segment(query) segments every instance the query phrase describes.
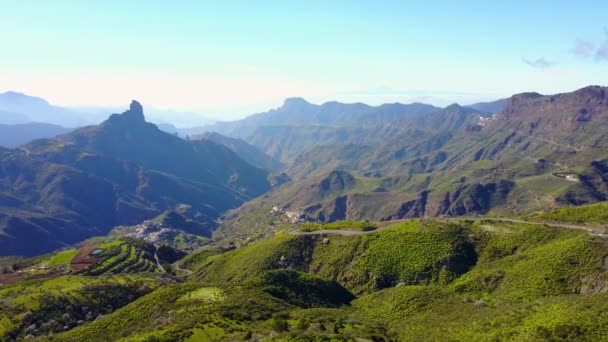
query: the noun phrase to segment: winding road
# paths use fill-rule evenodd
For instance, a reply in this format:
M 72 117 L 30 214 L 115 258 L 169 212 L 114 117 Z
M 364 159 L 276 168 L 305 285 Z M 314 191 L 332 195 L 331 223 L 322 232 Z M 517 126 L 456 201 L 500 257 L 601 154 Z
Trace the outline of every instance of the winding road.
M 180 265 L 179 261 L 178 261 L 174 263 L 173 266 L 175 269 L 175 270 L 183 272 L 187 274 L 188 276 L 193 274 L 193 271 L 186 269 L 181 268 Z
M 453 218 L 437 218 L 436 220 L 449 222 L 462 221 L 480 221 L 503 222 L 536 225 L 558 228 L 573 229 L 585 230 L 590 234 L 604 239 L 608 238 L 608 235 L 601 233 L 599 229 L 581 225 L 568 224 L 562 223 L 536 222 L 509 218 L 470 217 L 455 217 Z M 372 231 L 335 230 L 322 230 L 310 232 L 293 231 L 289 234 L 306 236 L 311 235 L 327 235 L 354 236 L 365 235 L 377 232 L 391 228 L 392 224 Z M 386 221 L 395 223 L 400 222 L 406 222 L 410 220 L 397 220 L 393 221 Z

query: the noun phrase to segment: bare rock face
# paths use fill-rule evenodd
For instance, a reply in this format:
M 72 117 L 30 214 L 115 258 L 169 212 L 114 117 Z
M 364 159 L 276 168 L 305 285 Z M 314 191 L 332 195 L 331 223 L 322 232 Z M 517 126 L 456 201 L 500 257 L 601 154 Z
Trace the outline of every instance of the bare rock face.
M 395 213 L 382 219 L 389 220 L 427 216 L 454 216 L 470 214 L 485 214 L 493 207 L 504 202 L 506 197 L 515 186 L 514 182 L 508 181 L 500 181 L 495 183 L 477 184 L 473 184 L 460 186 L 451 191 L 443 192 L 432 192 L 424 191 L 420 193 L 419 197 L 403 203 Z
M 142 105 L 136 100 L 132 100 L 129 109 L 121 114 L 112 114 L 108 120 L 108 123 L 113 123 L 115 124 L 120 122 L 131 125 L 141 123 L 146 123 Z

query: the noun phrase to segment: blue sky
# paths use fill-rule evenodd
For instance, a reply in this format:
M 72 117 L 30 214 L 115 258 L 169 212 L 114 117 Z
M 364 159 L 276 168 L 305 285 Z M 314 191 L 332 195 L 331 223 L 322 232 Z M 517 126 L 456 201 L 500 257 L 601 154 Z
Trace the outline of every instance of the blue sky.
M 42 97 L 58 105 L 122 106 L 135 97 L 148 106 L 200 112 L 207 116 L 228 119 L 279 106 L 285 97 L 302 96 L 315 103 L 332 100 L 372 103 L 421 101 L 441 105 L 489 100 L 525 91 L 552 93 L 569 91 L 591 84 L 608 85 L 608 1 L 514 1 L 296 1 L 24 1 L 0 0 L 0 91 L 15 90 Z

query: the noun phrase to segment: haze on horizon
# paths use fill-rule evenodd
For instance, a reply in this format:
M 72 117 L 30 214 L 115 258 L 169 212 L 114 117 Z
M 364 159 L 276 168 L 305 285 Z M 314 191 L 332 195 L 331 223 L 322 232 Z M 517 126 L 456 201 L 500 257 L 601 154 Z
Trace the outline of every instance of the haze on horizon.
M 423 102 L 442 106 L 455 102 L 463 104 L 497 99 L 527 90 L 548 94 L 571 91 L 592 84 L 605 85 L 608 78 L 608 3 L 604 1 L 560 2 L 552 1 L 491 3 L 478 1 L 463 1 L 456 3 L 401 2 L 349 1 L 310 1 L 301 4 L 260 1 L 254 5 L 245 1 L 214 3 L 189 1 L 179 2 L 64 1 L 42 2 L 8 0 L 0 4 L 0 46 L 0 92 L 13 90 L 44 98 L 57 105 L 76 106 L 122 107 L 134 98 L 151 107 L 197 112 L 204 116 L 227 120 L 279 106 L 286 97 L 303 97 L 315 103 L 333 100 L 374 104 L 390 102 Z

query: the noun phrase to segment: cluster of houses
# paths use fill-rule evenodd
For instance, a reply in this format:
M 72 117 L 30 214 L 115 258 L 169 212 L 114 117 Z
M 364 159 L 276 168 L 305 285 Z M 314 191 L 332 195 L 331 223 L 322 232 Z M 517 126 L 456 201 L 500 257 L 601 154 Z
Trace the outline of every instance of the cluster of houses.
M 286 216 L 291 223 L 302 223 L 307 222 L 305 213 L 301 211 L 287 211 L 283 208 L 280 207 L 276 205 L 274 205 L 271 210 L 271 214 L 276 215 L 282 215 Z
M 479 120 L 477 124 L 480 126 L 484 126 L 490 121 L 492 121 L 496 119 L 497 117 L 495 113 L 493 116 L 487 117 L 479 116 Z
M 162 224 L 158 224 L 151 220 L 147 220 L 138 225 L 134 227 L 117 227 L 120 228 L 125 228 L 130 229 L 125 233 L 125 237 L 129 237 L 134 238 L 141 239 L 151 243 L 155 243 L 161 241 L 165 237 L 176 233 L 175 229 L 167 227 Z

